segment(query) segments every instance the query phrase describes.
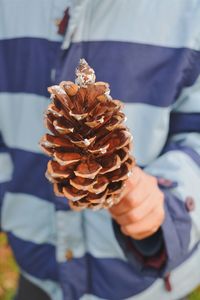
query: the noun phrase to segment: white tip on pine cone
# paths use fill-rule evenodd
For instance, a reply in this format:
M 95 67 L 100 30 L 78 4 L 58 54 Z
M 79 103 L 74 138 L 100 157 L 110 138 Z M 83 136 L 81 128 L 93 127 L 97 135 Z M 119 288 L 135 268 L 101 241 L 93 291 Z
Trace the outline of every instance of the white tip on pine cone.
M 99 120 L 99 123 L 103 123 L 104 122 L 104 118 L 106 117 L 102 116 Z
M 75 81 L 75 83 L 82 87 L 84 87 L 90 84 L 94 84 L 96 79 L 95 73 L 93 69 L 89 66 L 85 59 L 80 59 L 79 65 L 76 70 L 76 72 L 75 72 L 77 77 Z
M 61 87 L 58 85 L 53 85 L 55 86 L 51 86 L 49 89 L 49 90 L 54 96 L 54 93 L 56 93 L 60 95 L 66 94 L 65 90 Z
M 45 113 L 49 113 L 48 112 L 53 114 L 54 116 L 61 117 L 63 116 L 61 113 L 53 109 L 52 106 L 50 106 L 47 108 L 47 112 Z
M 75 118 L 75 119 L 79 121 L 85 118 L 88 114 L 89 113 L 81 114 L 75 114 L 71 111 L 69 111 L 69 114 Z
M 54 145 L 54 144 L 46 140 L 47 141 L 43 141 L 42 140 L 41 145 L 48 148 L 52 148 Z
M 84 143 L 87 147 L 88 146 L 90 145 L 90 141 L 88 139 L 84 139 Z
M 100 148 L 100 152 L 103 154 L 105 154 L 107 151 L 108 150 L 104 148 Z
M 110 89 L 108 87 L 108 90 L 104 93 L 106 96 L 108 100 L 112 100 L 112 98 L 110 94 Z
M 62 133 L 62 132 L 64 133 L 67 132 L 65 133 L 72 132 L 74 131 L 74 128 L 64 128 L 58 125 L 55 125 L 55 123 L 53 124 L 55 129 L 59 132 Z

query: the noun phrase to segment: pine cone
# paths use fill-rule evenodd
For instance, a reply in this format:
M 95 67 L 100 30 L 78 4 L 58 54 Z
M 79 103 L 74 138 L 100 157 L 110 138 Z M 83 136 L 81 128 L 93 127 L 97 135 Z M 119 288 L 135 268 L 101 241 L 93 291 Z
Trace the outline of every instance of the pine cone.
M 55 195 L 64 196 L 69 200 L 70 207 L 76 210 L 80 210 L 86 208 L 98 209 L 103 208 L 108 208 L 119 202 L 126 181 L 135 163 L 133 158 L 130 154 L 132 136 L 127 128 L 124 124 L 125 116 L 122 110 L 122 103 L 118 100 L 113 100 L 110 95 L 109 84 L 102 82 L 95 82 L 95 72 L 82 58 L 76 72 L 77 77 L 75 83 L 68 81 L 64 81 L 57 85 L 49 87 L 48 90 L 51 94 L 51 103 L 48 107 L 45 117 L 46 126 L 52 134 L 47 134 L 42 137 L 40 144 L 44 152 L 53 158 L 48 163 L 46 177 L 53 183 Z

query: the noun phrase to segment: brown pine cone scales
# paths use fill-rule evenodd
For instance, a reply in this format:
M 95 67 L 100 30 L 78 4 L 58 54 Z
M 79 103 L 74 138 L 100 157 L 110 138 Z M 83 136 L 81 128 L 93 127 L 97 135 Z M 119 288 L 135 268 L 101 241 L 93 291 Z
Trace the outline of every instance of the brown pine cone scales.
M 51 102 L 48 107 L 45 117 L 45 124 L 52 134 L 47 134 L 42 137 L 40 144 L 44 152 L 53 158 L 49 162 L 47 168 L 46 176 L 54 186 L 54 192 L 59 196 L 64 196 L 68 199 L 70 207 L 76 210 L 80 210 L 86 208 L 98 209 L 103 208 L 108 208 L 119 202 L 126 181 L 135 163 L 134 159 L 130 154 L 131 143 L 132 137 L 128 129 L 124 124 L 125 116 L 122 110 L 122 103 L 118 100 L 113 100 L 110 95 L 109 85 L 104 82 L 95 82 L 95 72 L 82 58 L 76 72 L 76 82 L 64 81 L 57 85 L 49 87 L 48 90 L 51 94 Z

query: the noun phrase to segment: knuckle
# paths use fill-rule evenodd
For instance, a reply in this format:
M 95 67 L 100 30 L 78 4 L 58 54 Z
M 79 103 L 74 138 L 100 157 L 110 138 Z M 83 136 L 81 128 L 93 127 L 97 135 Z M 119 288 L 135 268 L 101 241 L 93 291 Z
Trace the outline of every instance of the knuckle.
M 131 192 L 133 193 L 130 193 L 128 199 L 128 203 L 127 203 L 129 207 L 129 208 L 133 208 L 134 207 L 135 199 L 134 201 L 135 197 L 135 193 Z
M 138 222 L 140 220 L 140 216 L 138 212 L 132 212 L 132 221 L 134 222 Z
M 141 192 L 137 190 L 135 190 L 133 194 L 132 192 L 131 198 L 131 202 L 130 204 L 131 208 L 135 208 L 136 207 L 140 204 L 141 200 Z
M 127 221 L 130 223 L 134 222 L 133 221 L 133 213 L 132 212 L 128 214 L 127 217 Z
M 130 224 L 131 221 L 129 220 L 131 219 L 129 214 L 124 214 L 126 215 L 119 216 L 118 220 L 117 220 L 119 224 L 123 225 L 126 226 L 124 225 Z

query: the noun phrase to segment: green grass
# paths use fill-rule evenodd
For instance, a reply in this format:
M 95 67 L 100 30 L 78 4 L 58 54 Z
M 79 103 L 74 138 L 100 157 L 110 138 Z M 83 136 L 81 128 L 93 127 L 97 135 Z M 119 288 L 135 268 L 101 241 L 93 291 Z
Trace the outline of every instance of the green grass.
M 17 285 L 18 273 L 18 269 L 12 254 L 11 250 L 8 245 L 7 240 L 4 234 L 0 233 L 0 300 L 10 300 L 12 299 L 16 289 Z
M 11 250 L 8 245 L 7 242 L 5 235 L 0 233 L 0 300 L 12 300 L 17 286 L 18 273 L 18 269 L 14 260 Z M 200 300 L 200 287 L 199 287 L 189 296 L 189 300 Z
M 200 300 L 200 287 L 198 288 L 190 295 L 189 300 Z

